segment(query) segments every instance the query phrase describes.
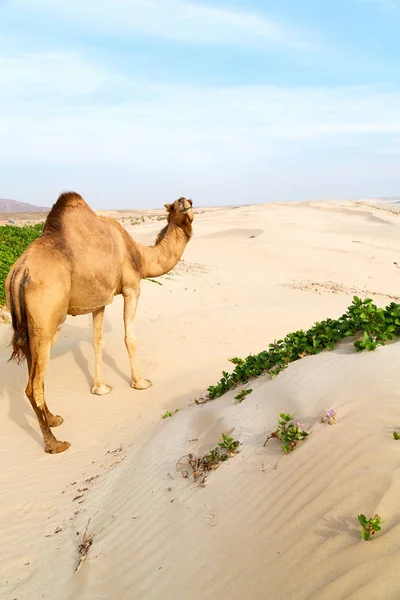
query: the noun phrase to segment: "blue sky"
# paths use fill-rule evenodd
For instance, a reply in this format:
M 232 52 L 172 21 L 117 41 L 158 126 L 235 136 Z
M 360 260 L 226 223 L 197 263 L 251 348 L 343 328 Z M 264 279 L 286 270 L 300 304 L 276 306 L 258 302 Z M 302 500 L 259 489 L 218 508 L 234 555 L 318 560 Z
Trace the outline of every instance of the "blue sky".
M 0 0 L 0 196 L 50 206 L 62 190 L 75 189 L 95 208 L 157 207 L 182 195 L 192 197 L 197 206 L 344 197 L 348 198 L 400 196 L 400 0 L 211 0 L 192 2 L 183 0 Z

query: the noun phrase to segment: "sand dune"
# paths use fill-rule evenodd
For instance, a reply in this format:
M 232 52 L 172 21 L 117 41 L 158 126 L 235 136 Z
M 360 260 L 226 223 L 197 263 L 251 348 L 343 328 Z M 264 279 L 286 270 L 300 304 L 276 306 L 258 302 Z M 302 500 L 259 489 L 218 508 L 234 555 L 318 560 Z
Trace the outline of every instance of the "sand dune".
M 400 345 L 394 342 L 372 353 L 357 354 L 348 342 L 334 351 L 295 362 L 274 380 L 264 377 L 250 383 L 253 391 L 241 404 L 235 404 L 233 392 L 202 406 L 193 405 L 193 399 L 218 380 L 230 357 L 259 352 L 275 339 L 324 318 L 342 315 L 356 290 L 373 291 L 380 306 L 400 296 L 400 216 L 368 206 L 344 203 L 280 204 L 205 211 L 195 216 L 194 236 L 177 268 L 158 285 L 144 280 L 137 318 L 138 356 L 143 373 L 155 386 L 141 393 L 130 388 L 122 322 L 122 303 L 119 297 L 106 310 L 104 371 L 113 393 L 105 397 L 92 396 L 89 391 L 94 366 L 89 316 L 68 318 L 53 350 L 45 385 L 49 406 L 66 420 L 57 433 L 72 444 L 68 452 L 53 456 L 44 454 L 37 421 L 23 393 L 26 382 L 26 367 L 8 363 L 10 325 L 0 326 L 0 410 L 2 451 L 0 455 L 0 599 L 40 599 L 185 600 L 210 599 L 254 600 L 397 599 L 399 595 L 400 475 L 400 443 L 392 439 L 393 429 L 400 429 Z M 175 468 L 179 458 L 191 451 L 202 453 L 215 446 L 222 433 L 230 433 L 241 442 L 240 452 L 209 475 L 203 488 Z M 262 446 L 280 411 L 291 412 L 312 434 L 286 457 L 275 439 Z M 385 521 L 382 532 L 367 544 L 360 539 L 357 515 L 361 512 L 371 516 L 377 511 Z M 145 243 L 155 238 L 156 224 L 151 221 L 126 227 L 133 235 Z M 84 528 L 94 538 L 86 559 L 76 573 Z M 319 422 L 322 414 L 330 405 L 338 409 L 338 424 L 331 426 Z M 164 421 L 164 411 L 180 411 Z
M 235 228 L 237 229 L 229 229 L 216 232 L 206 235 L 201 236 L 207 239 L 213 239 L 236 238 L 254 238 L 260 236 L 265 231 L 261 229 Z

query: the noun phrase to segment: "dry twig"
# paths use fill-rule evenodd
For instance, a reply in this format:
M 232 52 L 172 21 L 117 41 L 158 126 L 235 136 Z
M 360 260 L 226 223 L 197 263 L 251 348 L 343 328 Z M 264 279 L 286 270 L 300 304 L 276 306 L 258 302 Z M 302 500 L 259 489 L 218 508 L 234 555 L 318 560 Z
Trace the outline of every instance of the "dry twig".
M 88 529 L 91 519 L 90 517 L 85 529 L 82 539 L 78 549 L 79 555 L 79 560 L 75 570 L 76 573 L 85 561 L 91 545 L 92 547 L 94 534 L 88 534 Z

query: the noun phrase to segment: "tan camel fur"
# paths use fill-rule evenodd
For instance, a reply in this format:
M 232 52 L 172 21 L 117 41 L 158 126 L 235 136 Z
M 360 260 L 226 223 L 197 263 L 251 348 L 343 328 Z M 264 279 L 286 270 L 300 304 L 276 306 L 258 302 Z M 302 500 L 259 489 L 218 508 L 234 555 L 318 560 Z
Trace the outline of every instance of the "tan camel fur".
M 141 375 L 135 360 L 134 318 L 140 293 L 140 279 L 159 276 L 174 268 L 192 235 L 193 212 L 191 199 L 181 198 L 165 206 L 168 213 L 168 224 L 159 234 L 154 246 L 144 246 L 134 241 L 118 222 L 107 217 L 96 215 L 80 195 L 70 192 L 61 195 L 53 206 L 45 222 L 42 235 L 32 243 L 11 268 L 6 281 L 7 302 L 11 313 L 14 332 L 12 341 L 13 351 L 11 359 L 27 359 L 29 378 L 25 392 L 36 414 L 42 432 L 46 453 L 58 453 L 66 450 L 71 444 L 56 440 L 50 428 L 60 425 L 63 421 L 62 417 L 53 415 L 48 409 L 44 395 L 44 379 L 49 360 L 50 350 L 67 316 L 93 313 L 93 340 L 95 355 L 95 372 L 92 393 L 101 395 L 109 393 L 111 388 L 104 383 L 102 374 L 103 324 L 105 306 L 111 303 L 115 295 L 122 294 L 124 299 L 125 342 L 129 357 L 131 370 L 131 386 L 142 391 L 152 384 Z

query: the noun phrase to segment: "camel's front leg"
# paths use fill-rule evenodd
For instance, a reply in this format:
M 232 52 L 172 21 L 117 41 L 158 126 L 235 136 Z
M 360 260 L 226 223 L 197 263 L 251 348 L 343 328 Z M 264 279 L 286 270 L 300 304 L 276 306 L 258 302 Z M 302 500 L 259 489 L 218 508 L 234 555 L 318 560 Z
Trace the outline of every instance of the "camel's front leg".
M 108 394 L 112 388 L 104 383 L 102 371 L 102 354 L 104 346 L 104 334 L 103 330 L 104 316 L 104 307 L 92 313 L 93 317 L 93 342 L 95 354 L 95 367 L 94 384 L 91 389 L 92 394 L 103 395 Z
M 136 365 L 135 355 L 136 345 L 136 338 L 134 332 L 134 321 L 138 299 L 138 294 L 130 288 L 123 290 L 124 302 L 124 315 L 125 337 L 125 342 L 129 357 L 131 369 L 131 386 L 136 389 L 141 390 L 149 388 L 152 384 L 149 380 L 143 378 Z

